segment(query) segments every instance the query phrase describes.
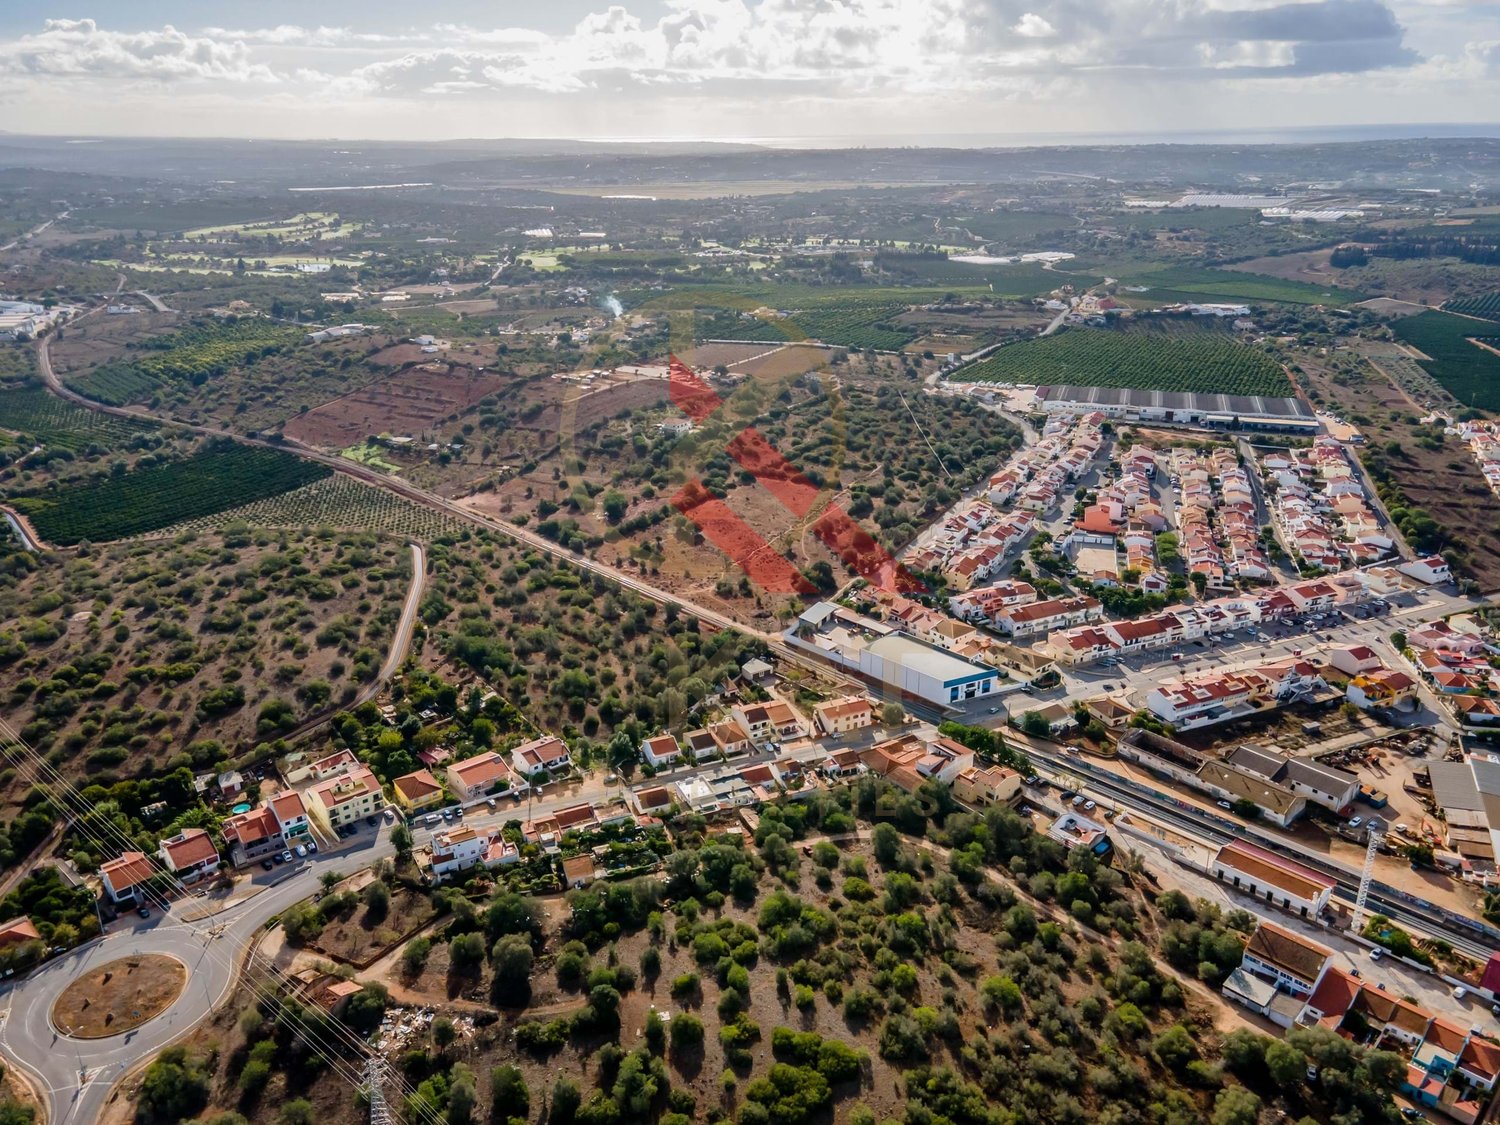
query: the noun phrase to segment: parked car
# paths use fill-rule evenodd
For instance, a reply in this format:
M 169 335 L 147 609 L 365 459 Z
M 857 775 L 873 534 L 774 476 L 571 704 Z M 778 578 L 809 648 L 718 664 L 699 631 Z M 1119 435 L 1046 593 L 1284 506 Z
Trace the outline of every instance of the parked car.
M 1467 998 L 1468 990 L 1465 986 L 1460 985 L 1454 986 L 1451 993 L 1454 999 L 1461 1001 Z
M 297 844 L 294 849 L 295 855 L 299 858 L 305 858 L 308 854 L 305 846 L 301 844 Z
M 1092 800 L 1087 800 L 1084 804 L 1084 810 L 1087 812 L 1091 812 L 1095 810 L 1097 804 Z
M 368 826 L 373 827 L 377 825 L 378 821 L 376 816 L 372 815 L 365 819 L 365 824 Z
M 316 853 L 318 849 L 315 841 L 309 839 L 305 845 L 309 854 Z
M 441 818 L 436 814 L 430 814 L 425 817 L 423 823 L 428 827 L 436 826 L 440 821 Z
M 137 908 L 136 912 L 140 918 L 149 918 L 151 915 L 151 911 L 149 907 L 145 905 L 142 905 Z
M 454 813 L 452 809 L 444 809 L 441 814 L 442 820 L 449 822 L 453 821 Z
M 1419 1121 L 1426 1120 L 1426 1116 L 1420 1111 L 1412 1107 L 1402 1107 L 1400 1111 L 1402 1118 L 1407 1121 Z
M 1371 960 L 1378 961 L 1383 957 L 1385 950 L 1379 947 L 1371 949 L 1369 956 Z
M 274 864 L 271 859 L 266 859 L 262 861 L 260 866 L 267 871 L 273 870 Z
M 387 823 L 393 823 L 396 818 L 396 811 L 392 808 L 387 808 L 384 813 L 384 818 Z
M 1359 816 L 1355 816 L 1348 821 L 1348 827 L 1352 829 L 1358 829 L 1363 822 L 1363 818 Z
M 1079 808 L 1084 804 L 1085 800 L 1083 795 L 1079 794 L 1072 799 L 1071 803 L 1074 808 Z
M 1232 811 L 1232 806 L 1230 802 L 1223 800 L 1216 801 L 1216 803 L 1219 808 Z
M 273 856 L 274 863 L 278 865 L 285 863 L 291 858 L 289 853 L 283 852 Z
M 279 858 L 281 863 L 287 863 L 292 861 L 293 857 L 290 851 L 283 851 Z

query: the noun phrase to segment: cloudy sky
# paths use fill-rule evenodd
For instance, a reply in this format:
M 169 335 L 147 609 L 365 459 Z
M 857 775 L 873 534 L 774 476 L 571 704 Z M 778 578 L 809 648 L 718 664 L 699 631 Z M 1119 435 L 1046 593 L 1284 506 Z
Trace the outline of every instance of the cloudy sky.
M 1178 131 L 1368 124 L 1487 123 L 1500 118 L 1500 0 L 750 0 L 433 0 L 418 4 L 378 0 L 145 0 L 64 8 L 46 0 L 41 4 L 0 3 L 0 130 L 29 133 L 384 138 L 523 137 L 888 140 L 892 137 Z

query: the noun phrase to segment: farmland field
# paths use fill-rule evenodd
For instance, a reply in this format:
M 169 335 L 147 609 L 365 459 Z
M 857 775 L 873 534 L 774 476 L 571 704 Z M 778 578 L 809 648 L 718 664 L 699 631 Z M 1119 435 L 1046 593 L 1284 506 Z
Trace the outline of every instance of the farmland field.
M 1496 321 L 1500 321 L 1500 290 L 1476 296 L 1448 301 L 1442 307 L 1444 311 Z
M 281 494 L 179 523 L 165 531 L 206 531 L 243 523 L 255 528 L 327 528 L 378 531 L 426 541 L 461 533 L 468 525 L 462 520 L 415 504 L 375 486 L 336 473 Z
M 1477 345 L 1473 340 L 1497 334 L 1480 321 L 1436 311 L 1431 311 L 1393 321 L 1392 330 L 1399 339 L 1423 352 L 1430 359 L 1420 361 L 1422 366 L 1462 404 L 1490 410 L 1500 410 L 1500 355 Z
M 0 391 L 0 428 L 18 432 L 50 448 L 75 452 L 91 445 L 111 445 L 125 441 L 153 427 L 146 422 L 137 423 L 96 413 L 65 402 L 38 387 Z
M 1132 275 L 1122 280 L 1125 284 L 1149 286 L 1146 296 L 1172 299 L 1201 300 L 1215 298 L 1233 301 L 1303 304 L 1347 305 L 1364 299 L 1366 295 L 1355 291 L 1236 271 L 1186 267 L 1180 267 Z
M 234 322 L 205 322 L 187 326 L 180 331 L 152 337 L 140 343 L 132 354 L 113 360 L 81 377 L 68 379 L 69 385 L 83 394 L 114 406 L 148 398 L 166 383 L 200 385 L 235 366 L 245 364 L 284 348 L 301 338 L 302 330 L 257 319 L 247 319 Z
M 186 459 L 134 471 L 101 482 L 63 488 L 40 495 L 13 498 L 14 507 L 29 517 L 41 538 L 59 545 L 73 545 L 81 540 L 108 541 L 130 537 L 295 489 L 328 475 L 330 470 L 273 450 L 226 445 L 208 448 Z
M 803 310 L 781 320 L 760 321 L 737 333 L 737 338 L 772 341 L 820 340 L 829 344 L 860 349 L 899 350 L 916 337 L 916 333 L 895 322 L 907 306 L 892 304 L 862 305 L 850 303 L 841 307 Z
M 439 440 L 435 430 L 446 420 L 454 419 L 506 385 L 506 379 L 469 368 L 433 363 L 415 367 L 291 417 L 282 428 L 287 437 L 309 445 L 343 449 L 376 434 L 415 435 L 429 434 L 427 441 Z
M 1127 333 L 1093 329 L 1071 329 L 1056 335 L 1008 345 L 957 374 L 965 381 L 988 381 L 1042 385 L 1066 384 L 1190 392 L 1272 396 L 1290 395 L 1293 388 L 1278 363 L 1261 351 L 1207 333 L 1177 337 L 1163 334 Z

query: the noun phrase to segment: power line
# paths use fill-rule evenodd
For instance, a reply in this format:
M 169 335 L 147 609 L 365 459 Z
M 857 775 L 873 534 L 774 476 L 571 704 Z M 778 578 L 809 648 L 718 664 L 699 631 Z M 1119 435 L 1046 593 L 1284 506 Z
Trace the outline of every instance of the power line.
M 105 819 L 101 826 L 85 819 L 94 810 L 73 784 L 22 739 L 7 722 L 0 720 L 0 746 L 20 770 L 25 772 L 32 784 L 49 791 L 61 801 L 62 810 L 74 817 L 74 829 L 106 855 L 112 848 L 121 852 L 137 850 L 135 842 L 129 839 L 112 820 Z M 289 993 L 291 985 L 271 962 L 263 957 L 252 942 L 247 953 L 245 973 L 248 983 L 256 972 L 277 991 L 275 996 L 261 994 L 266 1000 L 272 1000 L 325 1062 L 357 1091 L 364 1083 L 363 1077 L 331 1044 L 341 1041 L 345 1047 L 367 1057 L 374 1054 L 367 1042 L 356 1037 L 350 1028 L 335 1020 L 323 1025 L 332 1041 L 304 1019 L 300 1005 Z M 173 918 L 170 924 L 185 928 L 205 940 L 205 954 L 214 958 L 232 979 L 242 970 L 214 949 L 212 928 L 203 929 L 187 918 L 169 914 L 169 900 L 148 881 L 138 885 L 141 893 L 153 899 L 163 914 Z M 434 1108 L 413 1097 L 414 1091 L 398 1073 L 393 1077 L 403 1098 L 427 1121 L 438 1125 Z M 395 1110 L 388 1109 L 394 1122 L 403 1120 Z

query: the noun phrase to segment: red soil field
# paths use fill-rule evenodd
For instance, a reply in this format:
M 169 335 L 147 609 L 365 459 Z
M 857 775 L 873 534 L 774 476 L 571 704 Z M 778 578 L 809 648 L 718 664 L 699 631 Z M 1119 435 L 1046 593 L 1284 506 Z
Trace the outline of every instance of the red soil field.
M 287 437 L 307 445 L 336 449 L 358 444 L 370 436 L 388 433 L 397 436 L 422 434 L 441 422 L 465 411 L 506 385 L 507 377 L 475 373 L 472 368 L 429 364 L 403 371 L 360 390 L 332 400 L 289 420 L 283 428 Z

